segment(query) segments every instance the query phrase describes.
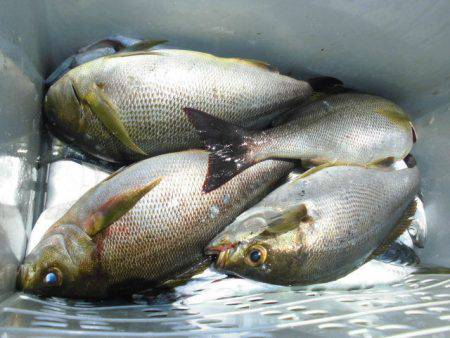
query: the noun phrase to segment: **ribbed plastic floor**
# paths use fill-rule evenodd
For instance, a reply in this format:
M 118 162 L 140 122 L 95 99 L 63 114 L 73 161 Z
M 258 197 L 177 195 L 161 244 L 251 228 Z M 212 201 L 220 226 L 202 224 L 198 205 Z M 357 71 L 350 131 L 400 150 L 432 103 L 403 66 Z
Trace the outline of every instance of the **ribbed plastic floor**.
M 311 336 L 336 337 L 409 337 L 426 336 L 445 337 L 450 336 L 450 275 L 423 275 L 411 276 L 394 285 L 362 290 L 344 291 L 308 291 L 277 287 L 265 289 L 237 279 L 216 279 L 218 275 L 211 274 L 194 280 L 173 294 L 161 295 L 154 299 L 141 297 L 127 304 L 95 303 L 57 299 L 44 300 L 33 296 L 17 293 L 0 304 L 0 332 L 7 332 L 9 336 L 21 337 L 74 335 L 81 336 L 190 336 L 203 335 L 216 337 L 229 336 L 258 337 Z

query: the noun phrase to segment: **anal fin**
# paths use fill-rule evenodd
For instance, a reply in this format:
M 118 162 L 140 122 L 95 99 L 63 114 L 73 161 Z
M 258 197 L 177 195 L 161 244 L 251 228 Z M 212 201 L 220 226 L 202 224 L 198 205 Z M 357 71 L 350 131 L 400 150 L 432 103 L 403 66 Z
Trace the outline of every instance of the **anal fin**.
M 189 281 L 192 277 L 201 273 L 205 271 L 210 265 L 212 261 L 212 256 L 206 256 L 202 261 L 196 264 L 188 270 L 184 272 L 172 279 L 166 281 L 162 283 L 159 287 L 167 288 L 171 289 L 183 285 Z

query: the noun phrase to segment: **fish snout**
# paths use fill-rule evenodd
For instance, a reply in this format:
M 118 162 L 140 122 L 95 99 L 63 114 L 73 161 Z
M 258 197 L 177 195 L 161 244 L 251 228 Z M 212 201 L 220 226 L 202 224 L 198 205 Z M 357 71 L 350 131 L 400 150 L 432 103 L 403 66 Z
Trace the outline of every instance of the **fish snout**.
M 23 264 L 18 267 L 16 281 L 16 288 L 19 290 L 25 291 L 30 289 L 35 275 L 34 269 L 33 269 L 29 266 L 25 264 Z
M 225 244 L 221 244 L 213 246 L 210 246 L 206 248 L 206 254 L 214 257 L 215 259 L 215 264 L 218 268 L 222 268 L 223 269 L 225 267 L 228 260 L 232 251 L 234 251 L 235 245 L 236 244 L 231 243 L 227 243 Z

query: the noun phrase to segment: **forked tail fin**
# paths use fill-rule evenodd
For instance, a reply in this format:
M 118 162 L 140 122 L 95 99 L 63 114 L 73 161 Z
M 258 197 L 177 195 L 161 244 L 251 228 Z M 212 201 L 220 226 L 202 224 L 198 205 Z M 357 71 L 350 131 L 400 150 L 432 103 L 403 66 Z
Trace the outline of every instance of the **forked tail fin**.
M 249 150 L 253 144 L 252 136 L 252 132 L 246 130 L 209 114 L 193 108 L 184 108 L 185 113 L 204 143 L 205 147 L 210 153 L 209 157 L 207 175 L 204 182 L 203 189 L 204 192 L 209 192 L 216 189 L 241 172 L 256 163 Z

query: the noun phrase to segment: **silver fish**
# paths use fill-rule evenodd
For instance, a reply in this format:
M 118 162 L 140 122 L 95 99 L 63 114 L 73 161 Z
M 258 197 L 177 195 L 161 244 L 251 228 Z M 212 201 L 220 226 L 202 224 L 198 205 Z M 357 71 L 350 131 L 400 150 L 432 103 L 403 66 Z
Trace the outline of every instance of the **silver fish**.
M 145 160 L 113 174 L 87 192 L 58 220 L 47 231 L 39 243 L 26 257 L 19 274 L 18 285 L 25 291 L 50 296 L 101 298 L 118 294 L 129 294 L 162 284 L 170 280 L 186 278 L 192 267 L 205 261 L 203 250 L 208 242 L 240 213 L 256 202 L 270 190 L 276 182 L 288 173 L 294 164 L 283 161 L 267 161 L 253 168 L 212 193 L 206 194 L 200 190 L 206 172 L 208 154 L 201 150 L 167 154 Z
M 64 140 L 99 158 L 117 162 L 129 162 L 164 153 L 200 147 L 202 142 L 181 109 L 187 106 L 192 106 L 207 110 L 212 114 L 231 123 L 249 125 L 261 119 L 289 109 L 304 101 L 313 92 L 310 84 L 280 74 L 264 62 L 235 58 L 223 58 L 200 52 L 172 49 L 160 49 L 119 53 L 99 58 L 70 70 L 49 89 L 45 99 L 45 112 L 52 131 Z
M 287 285 L 301 285 L 327 282 L 343 276 L 357 268 L 370 258 L 385 251 L 388 247 L 405 229 L 411 221 L 408 216 L 413 213 L 414 203 L 411 203 L 418 191 L 420 179 L 417 167 L 409 168 L 397 171 L 389 169 L 370 169 L 359 166 L 331 166 L 323 165 L 307 172 L 298 179 L 286 183 L 271 193 L 260 202 L 241 215 L 209 244 L 207 250 L 210 254 L 218 255 L 216 266 L 220 272 L 230 273 L 269 283 Z
M 357 93 L 344 93 L 335 95 L 330 95 L 296 109 L 287 122 L 274 128 L 262 131 L 250 131 L 224 121 L 196 109 L 185 109 L 186 113 L 204 141 L 207 149 L 211 151 L 210 164 L 205 182 L 204 191 L 211 191 L 251 165 L 269 158 L 281 158 L 298 159 L 316 165 L 327 163 L 340 162 L 356 164 L 365 164 L 402 159 L 411 151 L 415 135 L 411 120 L 401 108 L 392 102 L 380 97 Z

